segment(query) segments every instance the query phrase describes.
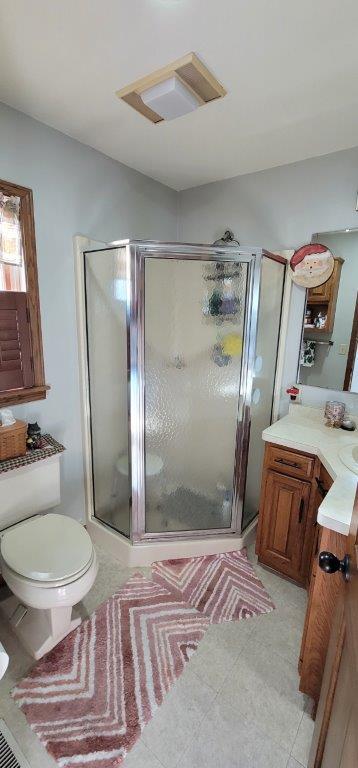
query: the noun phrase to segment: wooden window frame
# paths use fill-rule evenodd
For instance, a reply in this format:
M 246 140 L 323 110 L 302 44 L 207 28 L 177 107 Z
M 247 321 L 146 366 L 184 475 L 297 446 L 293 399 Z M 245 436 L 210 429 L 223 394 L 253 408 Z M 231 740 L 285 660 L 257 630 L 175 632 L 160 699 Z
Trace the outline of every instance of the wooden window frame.
M 9 390 L 0 392 L 0 407 L 36 401 L 46 398 L 47 392 L 50 388 L 45 382 L 39 293 L 33 201 L 32 190 L 11 182 L 0 180 L 0 191 L 7 195 L 20 197 L 20 220 L 25 269 L 27 302 L 29 317 L 34 377 L 34 386 L 25 388 Z

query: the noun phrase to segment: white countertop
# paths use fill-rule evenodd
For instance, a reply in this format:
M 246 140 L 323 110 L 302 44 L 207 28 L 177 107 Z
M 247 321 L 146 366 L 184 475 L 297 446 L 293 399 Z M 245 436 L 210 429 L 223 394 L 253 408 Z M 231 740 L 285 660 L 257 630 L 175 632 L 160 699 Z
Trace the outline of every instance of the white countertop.
M 358 480 L 358 476 L 345 467 L 338 454 L 342 447 L 346 445 L 358 444 L 358 428 L 353 432 L 326 427 L 323 411 L 318 409 L 299 405 L 291 405 L 289 414 L 265 429 L 262 434 L 263 440 L 279 445 L 306 452 L 317 456 L 335 481 L 319 508 L 317 519 L 320 525 L 348 536 Z

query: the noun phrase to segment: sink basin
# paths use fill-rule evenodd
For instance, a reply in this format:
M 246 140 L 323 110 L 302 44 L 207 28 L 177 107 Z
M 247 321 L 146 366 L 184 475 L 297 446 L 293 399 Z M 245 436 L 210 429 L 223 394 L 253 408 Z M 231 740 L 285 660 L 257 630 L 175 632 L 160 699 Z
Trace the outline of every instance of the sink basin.
M 358 475 L 358 443 L 346 446 L 339 451 L 339 457 L 346 467 Z

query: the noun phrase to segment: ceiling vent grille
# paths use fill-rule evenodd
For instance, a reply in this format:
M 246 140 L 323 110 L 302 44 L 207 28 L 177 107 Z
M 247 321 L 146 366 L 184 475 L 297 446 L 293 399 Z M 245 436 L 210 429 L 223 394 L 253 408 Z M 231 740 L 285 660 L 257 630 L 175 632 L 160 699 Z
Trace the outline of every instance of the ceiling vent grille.
M 30 768 L 29 764 L 23 755 L 18 745 L 6 725 L 4 721 L 0 719 L 0 768 Z

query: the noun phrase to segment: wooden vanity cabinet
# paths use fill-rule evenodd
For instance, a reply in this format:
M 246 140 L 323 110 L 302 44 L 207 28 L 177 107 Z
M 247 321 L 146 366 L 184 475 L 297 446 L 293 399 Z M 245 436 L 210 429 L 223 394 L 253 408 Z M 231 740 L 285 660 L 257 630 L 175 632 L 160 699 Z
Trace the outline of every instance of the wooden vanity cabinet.
M 340 572 L 328 576 L 318 568 L 318 556 L 321 551 L 334 552 L 341 560 L 347 550 L 347 537 L 317 524 L 317 511 L 333 482 L 329 474 L 317 457 L 272 444 L 266 444 L 262 482 L 256 549 L 259 562 L 283 575 L 308 588 L 308 601 L 299 660 L 300 690 L 314 700 L 313 716 L 319 700 L 330 635 L 332 630 L 336 606 L 342 593 L 344 584 Z
M 315 456 L 266 443 L 265 452 L 256 547 L 259 562 L 293 580 L 301 586 L 306 586 L 309 576 L 309 568 L 311 560 L 314 535 L 314 527 L 316 510 L 314 505 L 315 495 L 314 475 L 319 463 Z

